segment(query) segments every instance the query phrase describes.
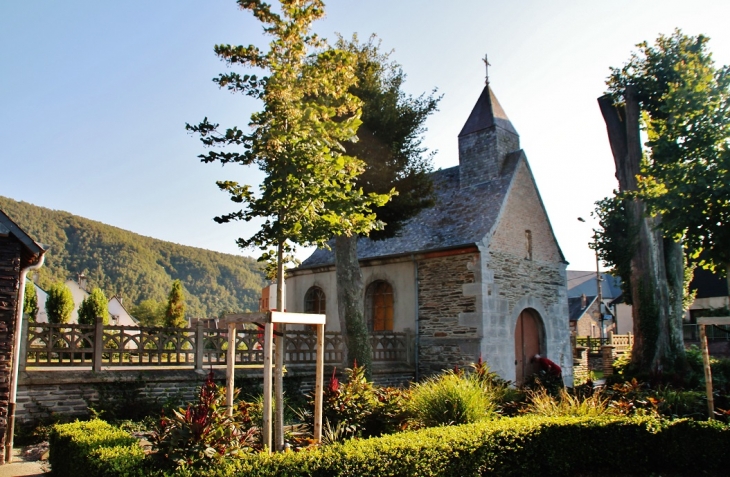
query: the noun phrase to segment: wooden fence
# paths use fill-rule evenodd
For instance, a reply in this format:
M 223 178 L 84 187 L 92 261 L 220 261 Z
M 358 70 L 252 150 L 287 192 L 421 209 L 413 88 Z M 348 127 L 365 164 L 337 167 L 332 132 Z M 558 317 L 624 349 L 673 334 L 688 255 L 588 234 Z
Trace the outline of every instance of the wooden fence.
M 621 354 L 630 351 L 633 345 L 634 336 L 630 333 L 623 335 L 619 335 L 609 332 L 607 337 L 601 338 L 587 336 L 583 337 L 579 336 L 574 336 L 574 347 L 580 347 L 587 348 L 589 353 L 601 353 L 601 348 L 604 346 L 613 346 L 615 354 Z
M 206 329 L 201 321 L 193 328 L 134 327 L 103 325 L 99 319 L 95 325 L 32 323 L 24 322 L 23 331 L 20 370 L 36 368 L 75 367 L 99 370 L 112 367 L 121 368 L 134 366 L 153 367 L 158 366 L 202 369 L 212 365 L 227 365 L 228 332 L 224 329 Z M 374 363 L 396 363 L 413 364 L 413 335 L 406 333 L 385 331 L 371 334 Z M 316 334 L 309 330 L 287 330 L 285 341 L 286 352 L 285 361 L 287 365 L 314 365 L 316 360 Z M 261 331 L 254 329 L 237 329 L 235 359 L 236 365 L 263 365 L 263 337 Z M 326 332 L 325 337 L 325 363 L 338 365 L 344 361 L 344 342 L 340 333 Z

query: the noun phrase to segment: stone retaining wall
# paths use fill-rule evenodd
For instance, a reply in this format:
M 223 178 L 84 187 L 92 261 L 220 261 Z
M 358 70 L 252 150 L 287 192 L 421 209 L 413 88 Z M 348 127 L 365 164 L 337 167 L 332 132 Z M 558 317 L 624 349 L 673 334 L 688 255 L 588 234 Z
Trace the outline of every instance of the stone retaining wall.
M 137 406 L 149 409 L 167 404 L 181 405 L 196 399 L 198 389 L 205 380 L 209 371 L 169 369 L 121 370 L 95 372 L 88 370 L 27 371 L 20 374 L 16 414 L 17 423 L 29 424 L 53 416 L 77 417 L 82 418 L 89 416 L 89 406 L 98 404 L 100 399 L 105 401 L 102 408 L 111 406 L 109 400 L 118 400 L 120 405 Z M 414 379 L 414 368 L 406 365 L 394 365 L 386 368 L 375 366 L 372 379 L 381 386 L 405 386 Z M 287 367 L 286 380 L 291 380 L 300 392 L 308 395 L 314 388 L 315 376 L 313 368 Z M 257 385 L 262 379 L 261 369 L 236 369 L 237 387 Z M 214 369 L 216 382 L 225 383 L 225 369 Z M 325 366 L 325 385 L 332 375 L 333 368 Z M 342 371 L 337 368 L 338 379 L 344 380 Z

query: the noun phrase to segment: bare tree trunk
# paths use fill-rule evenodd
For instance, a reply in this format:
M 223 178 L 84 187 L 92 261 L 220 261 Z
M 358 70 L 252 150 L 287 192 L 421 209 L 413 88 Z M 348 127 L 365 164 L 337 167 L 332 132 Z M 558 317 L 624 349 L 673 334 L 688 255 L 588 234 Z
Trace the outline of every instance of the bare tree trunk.
M 635 337 L 631 360 L 639 369 L 655 374 L 661 374 L 664 364 L 676 365 L 684 363 L 684 352 L 682 338 L 683 257 L 681 244 L 663 238 L 660 228 L 660 217 L 646 217 L 644 202 L 638 199 L 631 199 L 626 205 L 630 222 L 636 231 L 635 244 L 631 261 L 631 273 L 632 313 Z M 639 107 L 633 87 L 627 87 L 625 94 L 626 107 L 616 107 L 609 96 L 599 98 L 599 105 L 603 114 L 615 162 L 620 191 L 636 191 L 642 156 L 642 151 L 639 133 Z
M 364 287 L 362 274 L 357 256 L 357 236 L 338 236 L 335 242 L 335 255 L 338 307 L 339 320 L 347 351 L 346 366 L 353 366 L 356 361 L 359 366 L 365 367 L 366 374 L 369 378 L 371 374 L 372 354 L 369 332 L 365 322 L 364 313 Z

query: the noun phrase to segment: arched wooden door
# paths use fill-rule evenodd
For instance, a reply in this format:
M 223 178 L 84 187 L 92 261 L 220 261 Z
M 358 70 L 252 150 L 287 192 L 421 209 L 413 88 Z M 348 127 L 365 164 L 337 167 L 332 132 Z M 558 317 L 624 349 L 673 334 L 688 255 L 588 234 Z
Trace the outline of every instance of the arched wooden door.
M 527 309 L 521 312 L 518 318 L 515 331 L 515 354 L 516 376 L 516 384 L 520 385 L 523 384 L 526 378 L 535 373 L 536 369 L 531 359 L 534 355 L 541 353 L 540 344 L 540 319 L 535 311 Z

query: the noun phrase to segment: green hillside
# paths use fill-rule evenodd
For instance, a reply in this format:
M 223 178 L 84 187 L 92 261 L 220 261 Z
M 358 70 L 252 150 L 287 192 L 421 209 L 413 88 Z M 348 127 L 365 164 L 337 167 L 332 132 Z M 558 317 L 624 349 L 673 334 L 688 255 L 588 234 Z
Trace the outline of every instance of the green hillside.
M 225 312 L 237 312 L 258 309 L 258 298 L 265 280 L 255 259 L 216 252 L 167 242 L 147 237 L 67 213 L 36 206 L 0 196 L 0 208 L 35 240 L 49 246 L 45 263 L 38 273 L 40 286 L 46 287 L 52 282 L 76 277 L 80 271 L 86 274 L 89 287 L 100 286 L 108 297 L 115 295 L 122 296 L 127 307 L 147 299 L 166 300 L 173 280 L 180 279 L 185 287 L 188 317 L 213 317 Z

